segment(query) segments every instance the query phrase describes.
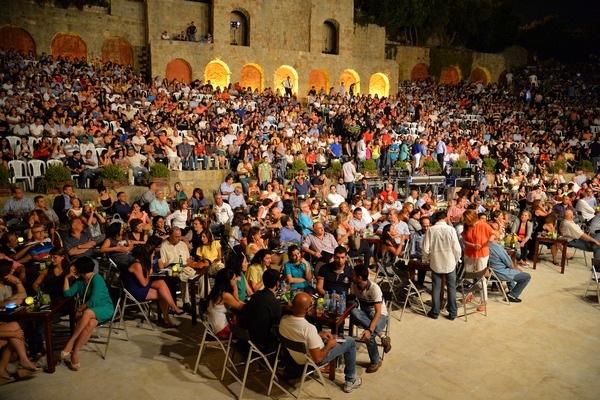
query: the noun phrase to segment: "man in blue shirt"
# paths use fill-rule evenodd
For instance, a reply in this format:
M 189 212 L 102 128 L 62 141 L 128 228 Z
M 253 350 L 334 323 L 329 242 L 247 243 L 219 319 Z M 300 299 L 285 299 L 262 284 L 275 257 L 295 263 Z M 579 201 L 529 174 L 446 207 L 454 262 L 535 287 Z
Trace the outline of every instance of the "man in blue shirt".
M 489 261 L 491 267 L 501 281 L 507 281 L 509 292 L 507 295 L 510 302 L 521 302 L 520 295 L 528 284 L 531 278 L 530 274 L 522 271 L 519 267 L 515 265 L 505 249 L 497 243 L 497 236 L 493 235 L 489 242 L 489 248 L 490 252 Z
M 340 158 L 341 154 L 341 145 L 339 142 L 339 138 L 337 137 L 334 138 L 334 143 L 331 144 L 330 148 L 330 152 L 333 158 L 338 159 Z

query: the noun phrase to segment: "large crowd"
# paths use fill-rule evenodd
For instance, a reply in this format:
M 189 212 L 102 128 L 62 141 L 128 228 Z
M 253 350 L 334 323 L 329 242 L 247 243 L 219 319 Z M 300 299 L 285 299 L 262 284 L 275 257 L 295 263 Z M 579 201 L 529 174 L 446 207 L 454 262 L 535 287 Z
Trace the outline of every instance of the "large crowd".
M 152 182 L 139 199 L 128 199 L 125 191 L 114 195 L 98 184 L 98 200 L 82 204 L 73 185 L 67 183 L 50 208 L 43 195 L 31 199 L 17 186 L 3 208 L 0 271 L 0 307 L 41 290 L 56 297 L 78 293 L 87 301 L 78 311 L 77 328 L 61 353 L 75 371 L 80 368 L 79 352 L 97 325 L 111 318 L 114 304 L 100 273 L 108 260 L 118 267 L 123 286 L 138 300 L 158 300 L 166 328 L 177 327 L 171 316 L 190 311 L 189 294 L 182 285 L 181 309 L 165 281 L 151 277 L 178 268 L 183 277 L 205 268 L 214 281 L 202 307 L 215 334 L 225 340 L 230 334 L 231 312 L 245 314 L 252 341 L 267 351 L 274 342 L 270 327 L 281 319 L 281 306 L 275 296 L 283 285 L 304 293 L 293 298 L 293 317 L 282 317 L 280 333 L 292 340 L 307 341 L 313 361 L 324 364 L 342 353 L 346 359 L 345 392 L 360 387 L 361 379 L 354 376 L 355 345 L 351 337 L 337 345 L 332 333 L 319 333 L 303 319 L 311 305 L 311 295 L 352 294 L 359 301 L 350 314 L 367 344 L 371 364 L 366 372 L 376 372 L 382 365 L 376 341 L 388 352 L 392 344 L 384 329 L 388 315 L 378 277 L 396 273 L 405 284 L 409 279 L 406 260 L 422 260 L 432 266 L 432 319 L 440 315 L 439 278 L 445 274 L 448 287 L 448 319 L 456 318 L 456 264 L 473 273 L 491 267 L 508 285 L 510 301 L 518 302 L 531 276 L 523 270 L 532 258 L 537 235 L 563 234 L 573 247 L 600 254 L 600 219 L 596 215 L 600 178 L 584 173 L 586 159 L 597 174 L 600 157 L 598 65 L 546 65 L 510 70 L 503 85 L 463 81 L 456 85 L 443 85 L 430 81 L 406 82 L 389 98 L 354 93 L 345 88 L 310 88 L 305 101 L 269 88 L 262 91 L 235 83 L 223 88 L 198 80 L 188 83 L 156 78 L 148 80 L 131 68 L 117 64 L 28 55 L 4 50 L 0 52 L 0 148 L 5 166 L 14 160 L 60 160 L 73 174 L 81 189 L 106 165 L 116 164 L 128 172 L 132 184 L 141 184 L 153 164 L 162 163 L 173 170 L 227 169 L 231 172 L 215 192 L 206 196 L 202 188 L 185 188 L 178 182 L 169 194 Z M 405 194 L 390 176 L 392 170 L 405 167 L 414 176 L 421 176 L 428 161 L 436 161 L 448 177 L 454 165 L 473 167 L 473 185 L 441 197 L 431 188 L 410 187 Z M 21 341 L 3 340 L 5 330 L 22 336 L 19 325 L 4 324 L 0 326 L 0 342 L 8 352 L 15 351 L 24 367 L 35 371 Z M 35 327 L 25 327 L 29 358 L 41 357 L 43 337 Z M 495 160 L 493 183 L 483 171 L 485 158 Z M 478 310 L 483 311 L 487 297 L 485 278 Z M 0 378 L 11 380 L 3 357 Z M 378 171 L 378 178 L 368 180 L 364 168 Z M 507 255 L 507 243 L 514 243 L 515 261 Z M 552 261 L 557 264 L 558 246 L 551 244 Z M 416 284 L 425 284 L 425 272 L 419 272 Z M 568 169 L 576 172 L 570 182 L 564 179 Z

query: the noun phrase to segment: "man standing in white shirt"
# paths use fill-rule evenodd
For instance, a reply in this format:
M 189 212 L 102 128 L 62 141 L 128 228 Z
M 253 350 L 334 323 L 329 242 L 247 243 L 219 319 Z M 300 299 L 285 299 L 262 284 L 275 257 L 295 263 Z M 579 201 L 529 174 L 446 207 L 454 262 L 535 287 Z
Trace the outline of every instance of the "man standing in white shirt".
M 455 230 L 447 221 L 447 216 L 445 211 L 440 211 L 436 213 L 436 224 L 427 231 L 423 243 L 423 263 L 429 262 L 432 273 L 432 307 L 428 314 L 431 319 L 437 319 L 440 312 L 440 292 L 442 276 L 446 276 L 446 285 L 448 296 L 447 308 L 448 314 L 446 317 L 450 320 L 454 320 L 457 315 L 456 290 L 456 266 L 460 259 L 461 255 L 461 249 L 457 234 Z
M 354 189 L 354 182 L 356 178 L 357 173 L 356 168 L 356 162 L 352 159 L 342 165 L 342 169 L 344 177 L 344 181 L 347 191 L 349 199 L 353 195 Z

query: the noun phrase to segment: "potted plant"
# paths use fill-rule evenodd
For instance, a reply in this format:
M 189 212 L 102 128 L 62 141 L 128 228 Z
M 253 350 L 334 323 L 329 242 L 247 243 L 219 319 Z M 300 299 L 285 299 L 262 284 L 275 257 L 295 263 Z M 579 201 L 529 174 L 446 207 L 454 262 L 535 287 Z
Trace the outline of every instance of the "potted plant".
M 561 168 L 564 171 L 568 170 L 567 169 L 567 162 L 564 160 L 558 160 L 555 162 L 547 168 L 549 173 L 554 174 L 558 173 Z M 593 171 L 593 166 L 591 166 L 591 170 Z
M 454 164 L 451 169 L 455 174 L 455 176 L 460 176 L 461 170 L 465 168 L 468 168 L 468 166 L 466 162 L 462 160 L 457 160 Z
M 10 171 L 7 169 L 2 165 L 0 165 L 0 197 L 7 197 L 11 195 L 10 176 Z
M 402 161 L 398 160 L 394 165 L 395 168 L 399 169 L 403 169 L 408 170 L 408 164 L 404 161 Z
M 489 157 L 485 157 L 483 160 L 483 166 L 484 170 L 488 173 L 495 173 L 497 161 L 494 159 Z
M 376 168 L 376 162 L 373 160 L 364 160 L 361 167 L 360 171 L 365 177 L 369 178 L 376 177 L 378 176 L 378 172 Z
M 437 160 L 428 160 L 424 162 L 423 168 L 427 175 L 437 175 L 441 173 L 441 167 Z
M 594 170 L 592 162 L 588 160 L 582 160 L 577 168 L 585 172 L 593 172 Z M 565 164 L 565 168 L 562 170 L 566 170 L 566 161 Z
M 294 179 L 295 179 L 296 176 L 299 170 L 302 170 L 307 173 L 308 169 L 307 165 L 304 161 L 300 160 L 296 160 L 290 165 L 289 165 L 285 173 L 285 178 L 290 181 Z
M 66 184 L 73 184 L 71 173 L 67 168 L 62 165 L 50 165 L 47 169 L 45 175 L 39 180 L 38 185 L 38 192 L 42 193 L 51 194 L 60 194 L 62 191 L 62 187 Z
M 128 180 L 127 171 L 121 167 L 117 165 L 110 164 L 101 167 L 98 176 L 100 180 L 102 180 L 104 186 L 108 188 L 117 188 L 127 184 Z
M 339 161 L 332 161 L 330 165 L 327 169 L 324 170 L 325 175 L 331 180 L 337 182 L 340 176 L 343 176 L 342 165 Z
M 170 177 L 170 173 L 169 169 L 165 164 L 159 163 L 155 163 L 151 168 L 150 166 L 149 175 L 148 173 L 150 182 L 156 183 L 158 187 L 168 187 L 168 178 Z

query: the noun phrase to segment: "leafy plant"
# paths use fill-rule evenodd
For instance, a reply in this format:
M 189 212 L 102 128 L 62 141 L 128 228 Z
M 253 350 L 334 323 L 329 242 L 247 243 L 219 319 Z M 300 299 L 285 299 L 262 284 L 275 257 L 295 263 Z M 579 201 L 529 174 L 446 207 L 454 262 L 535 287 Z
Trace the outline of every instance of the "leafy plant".
M 397 161 L 396 162 L 394 165 L 395 168 L 406 169 L 408 169 L 408 164 L 404 161 L 399 161 L 401 160 Z
M 376 162 L 373 160 L 364 160 L 362 164 L 361 171 L 375 171 L 376 169 Z
M 468 168 L 468 166 L 466 162 L 462 160 L 457 160 L 455 164 L 452 167 L 453 170 L 459 170 L 459 171 L 464 168 Z
M 586 172 L 594 171 L 593 165 L 591 161 L 587 160 L 582 160 L 577 168 Z M 565 169 L 566 167 L 566 161 L 565 163 Z
M 333 161 L 328 168 L 324 170 L 325 175 L 330 179 L 333 180 L 337 181 L 342 174 L 342 164 L 338 161 Z
M 2 165 L 0 165 L 0 187 L 4 187 L 9 185 L 10 181 L 10 171 L 7 169 Z
M 557 160 L 555 163 L 547 168 L 549 173 L 554 174 L 558 173 L 561 168 L 564 171 L 568 170 L 567 169 L 567 164 L 566 160 Z M 593 166 L 592 165 L 591 170 L 593 170 Z
M 45 174 L 38 183 L 38 190 L 43 193 L 51 189 L 60 190 L 65 183 L 73 183 L 71 176 L 71 172 L 67 168 L 62 165 L 50 165 L 47 169 Z
M 302 170 L 306 172 L 308 171 L 308 167 L 307 165 L 304 161 L 300 160 L 296 160 L 290 165 L 289 165 L 285 173 L 285 178 L 289 180 L 291 180 L 295 178 L 299 170 Z
M 495 172 L 497 161 L 494 159 L 489 157 L 485 157 L 483 160 L 483 167 L 485 171 L 491 173 Z
M 423 166 L 424 170 L 428 173 L 437 173 L 441 172 L 441 167 L 437 160 L 426 160 Z
M 152 178 L 167 178 L 170 176 L 170 172 L 168 167 L 165 164 L 161 163 L 156 163 L 150 168 L 149 173 L 149 177 Z
M 117 165 L 110 164 L 101 167 L 98 175 L 100 179 L 110 182 L 118 182 L 124 185 L 128 183 L 127 171 L 121 167 Z

